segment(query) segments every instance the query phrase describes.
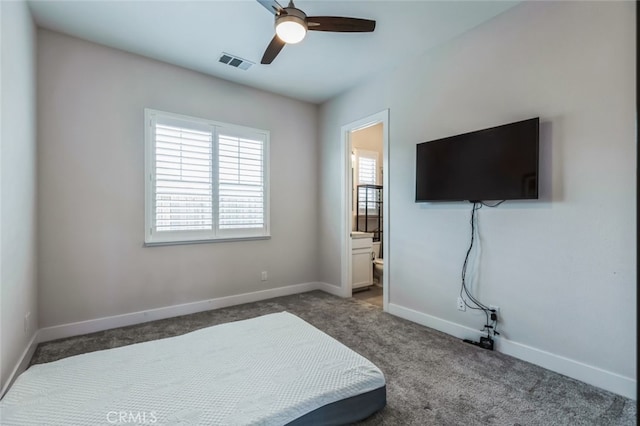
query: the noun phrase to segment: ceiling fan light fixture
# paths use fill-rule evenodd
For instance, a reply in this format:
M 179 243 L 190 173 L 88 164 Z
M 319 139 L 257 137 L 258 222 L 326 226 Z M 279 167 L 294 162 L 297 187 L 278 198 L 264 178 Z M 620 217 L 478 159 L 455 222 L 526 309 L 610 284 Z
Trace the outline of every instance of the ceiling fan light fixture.
M 307 31 L 306 17 L 302 12 L 300 17 L 296 12 L 295 14 L 288 11 L 288 14 L 279 16 L 276 20 L 276 25 L 275 27 L 276 33 L 281 40 L 289 44 L 296 44 L 303 40 Z
M 301 42 L 305 37 L 308 30 L 324 32 L 345 33 L 362 33 L 375 31 L 376 21 L 367 19 L 335 16 L 314 16 L 307 18 L 306 13 L 294 6 L 294 0 L 289 0 L 288 7 L 283 7 L 275 0 L 256 0 L 275 16 L 274 24 L 276 35 L 272 38 L 263 55 L 260 63 L 265 65 L 270 64 L 287 44 L 293 44 Z

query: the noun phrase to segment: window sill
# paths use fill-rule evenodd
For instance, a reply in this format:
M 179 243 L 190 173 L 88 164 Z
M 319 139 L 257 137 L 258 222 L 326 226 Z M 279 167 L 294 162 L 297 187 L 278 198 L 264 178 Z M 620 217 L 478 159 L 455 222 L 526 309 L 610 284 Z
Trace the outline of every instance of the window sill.
M 266 236 L 240 237 L 230 238 L 207 239 L 201 240 L 174 241 L 152 242 L 144 242 L 143 247 L 167 246 L 174 245 L 179 245 L 202 244 L 212 243 L 231 242 L 247 241 L 256 240 L 268 240 L 272 236 L 268 235 Z

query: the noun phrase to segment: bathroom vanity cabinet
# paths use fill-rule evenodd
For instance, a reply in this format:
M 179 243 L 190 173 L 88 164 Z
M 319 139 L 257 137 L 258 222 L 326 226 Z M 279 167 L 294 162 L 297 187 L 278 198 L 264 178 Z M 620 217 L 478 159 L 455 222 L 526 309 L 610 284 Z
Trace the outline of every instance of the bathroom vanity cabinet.
M 369 233 L 353 231 L 351 235 L 352 241 L 352 290 L 373 285 L 373 274 L 372 257 L 373 251 L 372 247 L 373 239 L 373 234 Z

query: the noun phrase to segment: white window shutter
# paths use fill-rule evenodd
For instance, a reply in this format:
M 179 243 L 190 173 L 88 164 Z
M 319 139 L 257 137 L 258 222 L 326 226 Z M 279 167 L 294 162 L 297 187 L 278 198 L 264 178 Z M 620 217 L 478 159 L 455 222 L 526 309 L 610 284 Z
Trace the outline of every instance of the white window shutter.
M 374 185 L 376 184 L 377 170 L 377 158 L 372 156 L 366 156 L 360 155 L 358 158 L 358 163 L 359 177 L 358 175 L 359 184 L 367 184 Z
M 220 230 L 258 228 L 263 229 L 265 225 L 265 195 L 264 178 L 265 174 L 264 153 L 264 140 L 258 136 L 251 138 L 238 137 L 221 131 L 218 137 L 218 174 L 219 180 L 218 203 L 219 221 L 218 225 Z
M 148 180 L 145 186 L 145 244 L 164 244 L 269 237 L 268 186 L 268 176 L 267 169 L 269 132 L 147 109 L 145 113 L 145 168 Z
M 358 185 L 376 185 L 378 181 L 378 152 L 358 150 L 357 154 L 358 172 Z M 359 196 L 360 204 L 358 207 L 362 214 L 366 207 L 375 211 L 376 206 L 375 199 L 376 194 L 375 189 L 359 188 Z M 369 200 L 368 206 L 365 206 L 365 200 Z
M 212 230 L 212 142 L 211 133 L 156 123 L 155 130 L 155 231 L 183 231 L 205 229 Z

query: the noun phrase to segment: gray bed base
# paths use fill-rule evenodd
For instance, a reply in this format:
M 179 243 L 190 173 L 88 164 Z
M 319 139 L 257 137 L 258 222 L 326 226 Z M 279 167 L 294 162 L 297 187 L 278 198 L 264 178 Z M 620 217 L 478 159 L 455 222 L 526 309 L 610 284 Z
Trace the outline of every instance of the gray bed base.
M 312 425 L 333 426 L 344 425 L 356 422 L 366 418 L 385 407 L 386 403 L 386 386 L 358 395 L 328 404 L 310 412 L 287 424 L 286 426 L 308 426 Z

